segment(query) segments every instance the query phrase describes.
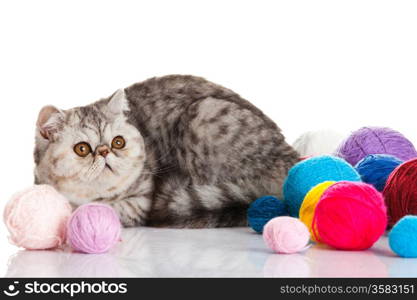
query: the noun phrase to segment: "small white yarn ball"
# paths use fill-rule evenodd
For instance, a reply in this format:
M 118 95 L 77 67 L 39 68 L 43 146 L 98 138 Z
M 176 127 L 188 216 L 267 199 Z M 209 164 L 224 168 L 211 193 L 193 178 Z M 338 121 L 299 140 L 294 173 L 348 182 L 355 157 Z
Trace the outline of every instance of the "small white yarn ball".
M 299 136 L 293 144 L 294 149 L 303 157 L 308 156 L 333 155 L 342 141 L 345 139 L 345 135 L 335 131 L 326 129 L 319 130 L 306 132 Z

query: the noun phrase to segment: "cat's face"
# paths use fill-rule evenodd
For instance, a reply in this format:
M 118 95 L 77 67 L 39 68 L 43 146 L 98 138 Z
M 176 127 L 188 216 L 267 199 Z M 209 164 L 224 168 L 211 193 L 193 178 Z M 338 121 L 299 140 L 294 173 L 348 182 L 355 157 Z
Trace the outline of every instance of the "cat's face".
M 127 122 L 124 113 L 129 108 L 123 91 L 117 91 L 109 101 L 104 100 L 90 106 L 77 108 L 66 111 L 60 111 L 52 107 L 44 107 L 39 114 L 36 140 L 35 159 L 36 165 L 35 174 L 38 183 L 51 184 L 76 204 L 81 204 L 99 198 L 108 198 L 114 197 L 127 190 L 138 177 L 143 169 L 146 157 L 143 139 L 138 130 L 132 125 Z

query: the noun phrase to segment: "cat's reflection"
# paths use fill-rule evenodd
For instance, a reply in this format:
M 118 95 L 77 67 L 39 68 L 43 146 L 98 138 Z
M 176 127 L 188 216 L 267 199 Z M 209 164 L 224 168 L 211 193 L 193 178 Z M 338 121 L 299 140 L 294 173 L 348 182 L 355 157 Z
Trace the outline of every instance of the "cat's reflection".
M 213 230 L 196 230 L 150 229 L 144 230 L 125 230 L 122 240 L 126 245 L 118 249 L 118 256 L 122 258 L 121 262 L 125 271 L 129 270 L 129 276 L 170 277 L 200 277 L 213 276 L 226 277 L 239 275 L 240 277 L 255 276 L 260 272 L 253 264 L 249 263 L 248 254 L 246 232 L 242 231 L 231 231 L 219 229 Z
M 122 240 L 109 254 L 96 255 L 73 253 L 67 250 L 63 251 L 19 251 L 10 258 L 6 277 L 13 277 L 162 277 L 174 277 L 183 276 L 187 277 L 202 276 L 232 276 L 238 274 L 242 276 L 253 276 L 260 272 L 248 262 L 248 251 L 245 237 L 239 238 L 240 232 L 234 232 L 219 230 L 180 230 L 141 228 L 123 229 Z

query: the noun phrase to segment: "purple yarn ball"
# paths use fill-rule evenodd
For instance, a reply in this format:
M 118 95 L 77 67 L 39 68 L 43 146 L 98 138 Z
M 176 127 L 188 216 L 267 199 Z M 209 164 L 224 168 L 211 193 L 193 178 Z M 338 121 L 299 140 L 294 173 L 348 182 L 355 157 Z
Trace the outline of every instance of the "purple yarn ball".
M 75 210 L 68 222 L 67 229 L 68 242 L 73 249 L 78 252 L 94 254 L 107 252 L 111 248 L 120 240 L 121 224 L 117 213 L 108 205 L 96 203 L 90 203 L 79 207 Z
M 394 156 L 403 161 L 406 161 L 417 157 L 417 151 L 411 142 L 399 132 L 389 128 L 383 127 L 363 127 L 351 134 L 338 148 L 336 155 L 344 159 L 352 165 L 356 165 L 361 159 L 370 154 L 385 154 Z

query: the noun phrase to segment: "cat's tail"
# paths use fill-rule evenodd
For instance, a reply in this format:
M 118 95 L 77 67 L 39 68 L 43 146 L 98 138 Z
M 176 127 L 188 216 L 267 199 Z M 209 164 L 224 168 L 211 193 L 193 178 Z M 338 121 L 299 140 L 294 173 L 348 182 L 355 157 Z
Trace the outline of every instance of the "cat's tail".
M 155 222 L 150 221 L 147 225 L 151 226 L 160 227 L 183 228 L 209 228 L 232 227 L 243 227 L 248 226 L 247 215 L 248 205 L 244 204 L 238 204 L 234 205 L 229 205 L 217 210 L 211 210 L 195 209 L 187 216 L 182 216 L 173 214 L 165 217 L 164 220 L 154 220 Z
M 195 210 L 190 216 L 186 217 L 179 217 L 177 222 L 173 221 L 172 227 L 193 228 L 209 228 L 232 227 L 241 227 L 248 226 L 247 213 L 248 205 L 237 204 L 224 207 L 218 210 L 211 211 L 203 210 Z
M 185 180 L 181 182 L 178 177 L 170 177 L 170 179 L 158 185 L 158 190 L 146 225 L 158 227 L 189 228 L 210 228 L 248 226 L 247 215 L 247 210 L 251 202 L 265 194 L 272 194 L 264 190 L 259 191 L 261 184 L 255 181 L 249 181 L 245 184 L 239 184 L 228 182 L 211 185 L 199 185 L 191 184 Z

